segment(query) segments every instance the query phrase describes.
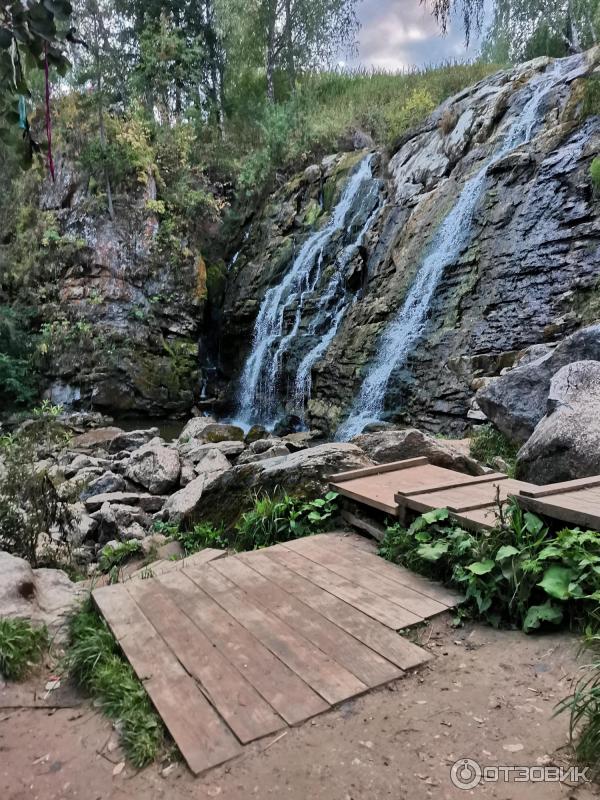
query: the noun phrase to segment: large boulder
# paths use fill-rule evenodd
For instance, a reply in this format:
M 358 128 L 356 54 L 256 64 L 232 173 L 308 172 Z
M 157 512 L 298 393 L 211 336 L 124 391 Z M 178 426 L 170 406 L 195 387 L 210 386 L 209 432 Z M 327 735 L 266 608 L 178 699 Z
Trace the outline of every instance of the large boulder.
M 160 434 L 158 428 L 154 427 L 153 428 L 142 430 L 124 431 L 113 439 L 108 446 L 109 452 L 116 453 L 124 450 L 131 451 L 137 450 L 147 444 Z
M 544 415 L 552 378 L 562 367 L 577 361 L 600 361 L 600 323 L 582 329 L 565 339 L 553 350 L 546 350 L 542 355 L 531 360 L 527 354 L 514 369 L 499 377 L 490 381 L 476 393 L 476 400 L 478 405 L 489 419 L 511 440 L 520 444 L 526 442 Z M 537 349 L 532 352 L 537 355 Z
M 166 493 L 173 489 L 178 483 L 181 469 L 179 456 L 176 450 L 165 446 L 150 444 L 133 452 L 126 468 L 126 476 L 135 483 L 143 487 L 153 494 L 161 494 Z
M 541 484 L 552 483 L 600 474 L 600 361 L 578 361 L 563 367 L 552 377 L 546 409 L 546 414 L 536 427 L 531 437 L 518 453 L 517 462 L 517 474 L 519 478 Z
M 111 471 L 107 471 L 90 482 L 80 495 L 80 499 L 83 501 L 92 496 L 105 493 L 125 491 L 126 487 L 126 483 L 123 477 Z
M 104 427 L 89 431 L 73 438 L 71 442 L 71 447 L 75 450 L 92 450 L 98 448 L 107 449 L 113 441 L 125 433 L 121 428 L 113 426 Z
M 200 456 L 196 458 L 194 469 L 195 473 L 199 475 L 204 475 L 210 480 L 227 470 L 231 469 L 231 465 L 226 456 L 217 448 L 208 447 L 202 450 Z
M 362 434 L 353 438 L 352 442 L 363 450 L 375 463 L 388 463 L 416 457 L 427 457 L 431 463 L 441 467 L 452 469 L 472 475 L 482 474 L 485 470 L 476 460 L 470 457 L 467 453 L 444 440 L 437 439 L 416 429 L 411 428 L 402 430 L 384 430 L 371 433 Z
M 231 523 L 251 504 L 253 495 L 257 492 L 273 493 L 280 490 L 301 494 L 308 497 L 320 495 L 327 490 L 329 476 L 336 473 L 367 466 L 373 466 L 374 462 L 356 445 L 349 443 L 332 443 L 318 446 L 294 453 L 236 466 L 220 475 L 214 480 L 205 484 L 195 503 L 190 503 L 181 519 L 187 523 L 203 519 L 219 523 Z M 189 490 L 190 484 L 182 491 Z M 171 502 L 171 497 L 165 507 Z
M 189 420 L 184 427 L 178 439 L 178 441 L 182 444 L 199 437 L 205 428 L 209 425 L 216 423 L 216 420 L 210 416 L 202 416 L 200 417 L 195 417 Z
M 196 509 L 200 502 L 207 481 L 207 477 L 204 473 L 187 483 L 187 485 L 169 497 L 161 511 L 157 516 L 161 519 L 170 523 L 179 524 L 192 518 Z
M 32 569 L 27 561 L 0 550 L 0 617 L 20 618 L 30 620 L 34 623 L 47 625 L 51 634 L 65 635 L 66 631 L 66 623 L 75 605 L 86 590 L 80 585 L 74 584 L 63 571 L 54 569 Z

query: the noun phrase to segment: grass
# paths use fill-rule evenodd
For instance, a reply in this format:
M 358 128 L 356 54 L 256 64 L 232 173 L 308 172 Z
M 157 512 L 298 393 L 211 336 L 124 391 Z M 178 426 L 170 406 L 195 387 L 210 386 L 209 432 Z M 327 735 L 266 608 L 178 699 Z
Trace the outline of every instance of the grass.
M 33 665 L 39 662 L 48 647 L 48 633 L 45 626 L 34 627 L 27 620 L 2 618 L 0 622 L 0 675 L 9 680 L 21 680 L 25 678 Z
M 101 572 L 108 573 L 116 567 L 118 568 L 134 555 L 141 553 L 141 543 L 137 540 L 133 540 L 122 542 L 115 546 L 106 546 L 102 549 L 98 563 Z
M 508 473 L 510 477 L 514 477 L 516 465 L 516 458 L 519 447 L 514 444 L 502 433 L 490 423 L 478 427 L 471 437 L 470 444 L 470 455 L 480 462 L 488 466 L 492 466 L 492 461 L 498 457 L 505 461 L 509 467 Z
M 107 626 L 94 609 L 90 598 L 72 618 L 70 629 L 70 645 L 67 656 L 67 664 L 70 672 L 80 686 L 99 702 L 102 709 L 110 718 L 119 722 L 123 747 L 127 756 L 135 767 L 141 767 L 154 760 L 164 745 L 166 733 L 159 717 L 152 706 L 143 686 L 121 654 L 117 643 Z
M 562 701 L 557 708 L 557 712 L 570 711 L 570 736 L 578 761 L 592 766 L 597 775 L 600 768 L 600 632 L 596 630 L 588 630 L 584 637 L 581 651 L 587 658 L 585 664 L 582 668 L 583 674 L 574 687 L 573 693 Z

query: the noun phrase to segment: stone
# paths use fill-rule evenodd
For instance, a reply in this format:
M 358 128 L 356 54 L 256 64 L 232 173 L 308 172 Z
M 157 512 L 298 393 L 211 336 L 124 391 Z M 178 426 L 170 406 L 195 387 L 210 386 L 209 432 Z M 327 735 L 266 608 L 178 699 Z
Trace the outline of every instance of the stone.
M 376 463 L 389 463 L 417 457 L 427 457 L 432 464 L 472 475 L 479 475 L 487 471 L 476 460 L 472 458 L 463 450 L 442 439 L 437 439 L 423 432 L 413 428 L 397 430 L 385 430 L 372 433 L 362 434 L 353 438 L 352 443 L 359 447 Z
M 147 444 L 159 434 L 159 429 L 154 427 L 146 430 L 125 431 L 112 439 L 108 446 L 109 453 L 118 453 L 121 451 L 133 451 L 138 449 Z
M 115 504 L 119 504 L 138 507 L 145 511 L 156 511 L 163 507 L 166 498 L 143 493 L 131 492 L 116 492 L 97 495 L 86 499 L 84 503 L 87 511 L 95 511 L 101 508 L 104 503 Z
M 268 439 L 270 435 L 268 431 L 264 426 L 260 425 L 252 425 L 246 434 L 244 440 L 247 445 L 251 444 L 259 440 Z
M 203 474 L 210 480 L 214 477 L 223 472 L 231 469 L 231 464 L 223 453 L 218 448 L 210 448 L 203 451 L 200 457 L 196 461 L 194 468 L 195 473 L 199 475 Z
M 273 426 L 273 436 L 280 437 L 297 432 L 302 429 L 302 420 L 296 414 L 286 414 Z
M 226 441 L 207 444 L 201 444 L 198 439 L 193 439 L 182 445 L 178 445 L 178 449 L 182 456 L 195 463 L 207 449 L 217 449 L 229 459 L 234 459 L 242 453 L 245 449 L 244 443 L 239 441 Z
M 126 483 L 123 477 L 111 471 L 107 471 L 90 482 L 80 495 L 80 499 L 84 501 L 89 497 L 100 494 L 124 491 L 126 488 Z
M 529 438 L 544 415 L 553 375 L 563 367 L 572 362 L 584 360 L 600 361 L 600 324 L 583 328 L 562 341 L 555 349 L 542 351 L 541 355 L 533 359 L 526 357 L 513 369 L 489 383 L 476 394 L 477 403 L 489 419 L 512 441 L 522 444 Z
M 132 540 L 136 540 L 140 541 L 146 538 L 146 532 L 142 526 L 138 523 L 134 521 L 129 527 L 125 528 L 120 531 L 120 539 L 124 541 Z
M 160 445 L 149 444 L 134 451 L 131 456 L 125 472 L 127 478 L 143 487 L 153 494 L 166 494 L 178 485 L 181 468 L 179 456 L 176 450 Z
M 80 471 L 86 468 L 91 468 L 98 467 L 99 463 L 98 459 L 82 454 L 78 454 L 65 466 L 63 466 L 63 475 L 68 479 L 73 477 Z
M 179 524 L 191 518 L 201 499 L 207 479 L 206 474 L 201 474 L 167 499 L 158 517 L 163 520 L 175 524 Z
M 51 634 L 57 636 L 60 641 L 66 638 L 69 617 L 78 602 L 89 589 L 72 582 L 62 570 L 50 569 L 33 569 L 27 561 L 0 550 L 0 617 L 29 619 L 33 624 L 46 624 Z
M 194 467 L 194 463 L 192 461 L 184 460 L 181 464 L 180 480 L 179 481 L 181 487 L 185 486 L 196 477 L 196 475 Z
M 286 456 L 290 454 L 290 450 L 284 443 L 276 443 L 265 450 L 261 450 L 258 452 L 254 452 L 250 449 L 240 456 L 237 463 L 240 464 L 245 464 L 277 457 L 282 456 Z
M 254 441 L 248 448 L 248 452 L 252 454 L 259 454 L 264 452 L 276 445 L 279 445 L 283 443 L 283 440 L 279 438 L 262 438 Z
M 236 441 L 243 442 L 244 438 L 244 433 L 243 429 L 237 426 L 230 424 L 215 423 L 210 425 L 206 426 L 198 438 L 204 442 L 213 444 L 228 441 Z
M 571 480 L 600 474 L 600 361 L 585 360 L 569 364 L 561 368 L 552 378 L 546 408 L 546 414 L 536 427 L 532 435 L 517 455 L 517 476 L 521 479 L 540 484 L 544 484 Z
M 333 474 L 361 467 L 371 466 L 375 463 L 356 445 L 349 443 L 330 443 L 316 446 L 299 452 L 235 466 L 204 487 L 197 495 L 194 503 L 189 503 L 181 518 L 188 521 L 207 520 L 217 523 L 229 524 L 235 521 L 241 512 L 251 503 L 253 494 L 259 492 L 289 491 L 308 497 L 319 496 L 327 491 L 328 477 Z
M 197 439 L 207 426 L 216 423 L 216 420 L 210 416 L 203 416 L 199 417 L 195 417 L 188 421 L 178 438 L 179 443 L 185 443 L 192 439 Z
M 152 519 L 149 513 L 137 507 L 116 503 L 112 503 L 110 507 L 116 521 L 119 530 L 128 528 L 135 524 L 139 524 L 143 528 L 147 530 L 151 526 Z
M 90 450 L 98 448 L 106 448 L 118 437 L 124 433 L 123 429 L 113 426 L 109 426 L 95 429 L 74 437 L 70 443 L 71 448 L 75 450 Z
M 141 549 L 145 557 L 146 556 L 154 555 L 158 552 L 158 548 L 168 543 L 168 539 L 164 534 L 158 533 L 152 533 L 142 541 Z
M 75 547 L 79 547 L 86 541 L 94 538 L 94 534 L 98 527 L 98 521 L 89 515 L 86 511 L 82 502 L 71 504 L 69 507 L 74 522 L 74 526 L 69 535 L 70 544 Z

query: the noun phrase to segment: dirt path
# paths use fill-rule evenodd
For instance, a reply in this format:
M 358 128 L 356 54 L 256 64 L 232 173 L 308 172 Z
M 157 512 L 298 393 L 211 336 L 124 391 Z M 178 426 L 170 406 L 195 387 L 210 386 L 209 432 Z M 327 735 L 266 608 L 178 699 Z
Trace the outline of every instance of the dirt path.
M 163 765 L 154 765 L 138 773 L 128 766 L 119 772 L 121 756 L 112 727 L 86 700 L 76 709 L 0 711 L 0 799 L 5 800 L 193 800 L 204 797 L 243 800 L 254 797 L 299 800 L 364 800 L 483 797 L 516 800 L 567 798 L 582 800 L 600 796 L 598 787 L 582 785 L 574 788 L 558 783 L 488 783 L 470 791 L 455 789 L 450 781 L 451 763 L 462 757 L 475 758 L 482 766 L 566 764 L 567 716 L 553 717 L 554 704 L 566 694 L 575 665 L 576 638 L 566 634 L 531 637 L 474 624 L 455 631 L 444 616 L 421 631 L 421 641 L 436 655 L 430 664 L 392 685 L 359 698 L 291 731 L 269 747 L 275 736 L 248 749 L 242 758 L 195 780 L 181 763 L 162 773 Z

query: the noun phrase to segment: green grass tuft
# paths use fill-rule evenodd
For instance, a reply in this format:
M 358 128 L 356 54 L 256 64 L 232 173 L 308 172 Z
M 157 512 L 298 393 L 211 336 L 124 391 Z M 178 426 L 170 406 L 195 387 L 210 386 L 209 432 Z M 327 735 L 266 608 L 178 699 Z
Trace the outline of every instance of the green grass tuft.
M 486 424 L 481 426 L 472 434 L 470 442 L 470 455 L 480 462 L 491 467 L 491 462 L 497 457 L 502 458 L 509 466 L 509 476 L 514 477 L 516 462 L 516 457 L 519 447 L 514 444 L 502 433 L 491 424 Z
M 45 626 L 33 627 L 27 620 L 3 618 L 0 622 L 0 675 L 9 680 L 21 680 L 25 678 L 32 666 L 40 661 L 48 646 L 48 633 Z
M 155 759 L 165 740 L 165 730 L 159 717 L 152 706 L 143 686 L 121 654 L 117 643 L 109 629 L 93 607 L 90 598 L 72 619 L 70 630 L 71 642 L 67 657 L 67 662 L 70 672 L 77 682 L 93 697 L 99 701 L 104 712 L 111 718 L 120 722 L 122 741 L 127 756 L 136 767 L 142 767 Z

